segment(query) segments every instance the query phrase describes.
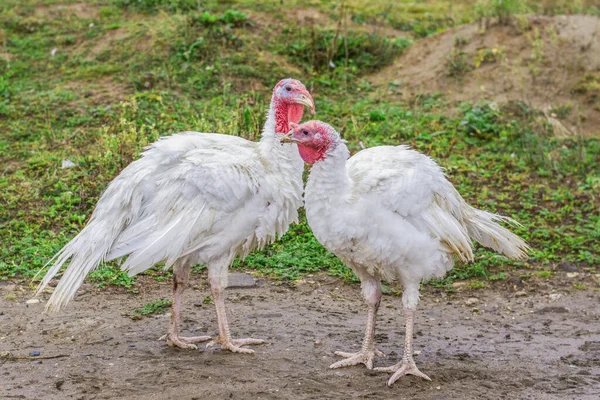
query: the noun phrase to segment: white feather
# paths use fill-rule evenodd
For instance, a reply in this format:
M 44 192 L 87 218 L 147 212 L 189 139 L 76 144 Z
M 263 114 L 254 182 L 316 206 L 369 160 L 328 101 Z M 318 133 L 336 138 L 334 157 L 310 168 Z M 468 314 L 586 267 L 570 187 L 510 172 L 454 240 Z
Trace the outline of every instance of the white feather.
M 343 260 L 361 277 L 366 273 L 389 280 L 400 280 L 405 288 L 404 303 L 405 307 L 416 307 L 418 300 L 418 286 L 421 281 L 442 276 L 454 266 L 454 256 L 463 262 L 473 261 L 472 239 L 511 258 L 524 259 L 529 248 L 522 239 L 497 223 L 501 221 L 515 222 L 508 218 L 475 209 L 467 204 L 447 179 L 442 170 L 432 159 L 405 146 L 383 146 L 362 150 L 348 160 L 349 152 L 344 143 L 336 136 L 333 146 L 328 150 L 323 161 L 319 161 L 312 167 L 305 191 L 305 205 L 308 222 L 318 240 L 327 248 Z
M 99 201 L 87 226 L 47 264 L 52 264 L 38 288 L 39 294 L 66 263 L 68 267 L 47 304 L 47 309 L 57 310 L 71 300 L 87 275 L 103 261 L 128 257 L 121 268 L 132 275 L 142 272 L 165 260 L 167 268 L 184 256 L 189 263 L 209 264 L 209 274 L 225 281 L 227 269 L 236 256 L 246 256 L 249 252 L 270 242 L 287 231 L 290 224 L 297 221 L 297 210 L 302 204 L 302 181 L 303 163 L 294 144 L 281 145 L 276 133 L 273 106 L 269 112 L 261 140 L 255 143 L 235 136 L 208 133 L 186 132 L 163 138 L 148 147 L 139 159 L 128 166 L 111 182 Z M 211 262 L 218 266 L 211 273 Z

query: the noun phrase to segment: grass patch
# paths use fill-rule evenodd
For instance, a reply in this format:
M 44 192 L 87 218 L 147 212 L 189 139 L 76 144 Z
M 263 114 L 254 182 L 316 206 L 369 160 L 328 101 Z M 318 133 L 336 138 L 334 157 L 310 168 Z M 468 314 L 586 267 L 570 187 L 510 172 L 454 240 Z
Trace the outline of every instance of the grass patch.
M 141 319 L 146 316 L 166 313 L 168 308 L 171 306 L 171 301 L 165 300 L 156 300 L 152 302 L 145 304 L 143 307 L 135 309 L 129 316 L 132 320 L 137 320 Z
M 596 208 L 596 194 L 600 188 L 600 145 L 596 139 L 556 139 L 542 114 L 519 101 L 500 106 L 491 102 L 451 104 L 440 95 L 418 96 L 411 102 L 389 101 L 363 77 L 389 64 L 411 42 L 406 39 L 392 39 L 380 31 L 366 32 L 355 25 L 348 30 L 280 24 L 279 2 L 187 2 L 169 1 L 89 3 L 93 12 L 82 16 L 40 1 L 22 2 L 11 0 L 0 7 L 2 45 L 0 61 L 0 162 L 4 166 L 0 175 L 0 279 L 28 280 L 84 226 L 105 186 L 150 143 L 162 135 L 187 130 L 228 133 L 256 140 L 264 122 L 271 88 L 277 80 L 291 75 L 303 80 L 316 96 L 318 117 L 339 129 L 353 152 L 369 146 L 406 143 L 435 158 L 445 168 L 455 187 L 473 206 L 511 216 L 525 226 L 515 230 L 532 244 L 531 260 L 519 264 L 477 247 L 475 264 L 459 265 L 444 278 L 431 284 L 449 288 L 454 280 L 502 280 L 518 269 L 545 270 L 561 260 L 585 264 L 593 272 L 600 263 L 600 220 Z M 294 280 L 319 270 L 356 282 L 353 273 L 317 242 L 303 218 L 280 241 L 235 263 L 234 268 L 254 270 L 271 277 Z M 387 26 L 408 26 L 416 38 L 475 17 L 465 1 L 418 4 L 401 1 L 386 13 L 379 2 L 349 2 L 352 22 Z M 114 284 L 133 288 L 136 280 L 120 272 L 117 265 L 110 264 L 90 275 L 90 280 L 100 286 Z M 339 15 L 340 9 L 319 3 L 315 8 L 332 19 Z M 583 80 L 579 93 L 593 96 L 594 80 Z M 485 51 L 481 56 L 481 64 L 497 60 Z M 69 160 L 76 166 L 62 169 L 63 160 Z M 465 66 L 452 67 L 458 76 Z M 261 21 L 267 12 L 273 23 Z M 34 11 L 44 5 L 45 14 Z

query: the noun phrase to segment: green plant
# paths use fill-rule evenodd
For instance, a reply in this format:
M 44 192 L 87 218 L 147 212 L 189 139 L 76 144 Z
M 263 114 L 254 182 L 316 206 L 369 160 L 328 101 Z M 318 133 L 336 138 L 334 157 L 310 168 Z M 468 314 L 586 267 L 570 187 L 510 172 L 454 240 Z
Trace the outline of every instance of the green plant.
M 144 306 L 136 309 L 129 315 L 131 319 L 140 319 L 146 316 L 157 314 L 164 314 L 171 305 L 171 301 L 165 300 L 155 300 L 150 303 L 144 304 Z
M 472 70 L 472 66 L 467 62 L 467 54 L 463 51 L 453 49 L 451 53 L 447 56 L 446 61 L 446 74 L 451 77 L 460 78 L 468 72 Z
M 497 17 L 500 24 L 505 25 L 510 22 L 514 15 L 526 12 L 527 8 L 526 2 L 522 0 L 479 0 L 475 7 L 477 16 L 481 18 Z
M 490 49 L 486 48 L 484 49 L 480 49 L 477 53 L 474 58 L 474 64 L 475 68 L 479 68 L 482 64 L 489 63 L 494 63 L 500 60 L 504 57 L 504 52 L 502 48 L 494 48 Z
M 499 134 L 501 129 L 499 122 L 500 113 L 495 103 L 489 103 L 483 102 L 471 107 L 470 104 L 463 108 L 464 116 L 458 125 L 469 135 L 481 138 L 489 138 Z
M 147 13 L 156 12 L 160 9 L 166 9 L 173 12 L 176 11 L 188 11 L 197 9 L 201 7 L 202 1 L 200 0 L 111 0 L 117 6 Z
M 287 55 L 292 59 L 303 64 L 307 63 L 314 72 L 323 72 L 339 66 L 347 66 L 352 73 L 362 73 L 375 71 L 391 63 L 396 56 L 412 43 L 409 39 L 400 37 L 394 40 L 375 34 L 368 34 L 351 30 L 344 33 L 330 29 L 314 28 L 308 29 L 304 28 L 294 29 L 286 28 L 280 42 L 285 47 L 278 46 L 277 51 Z

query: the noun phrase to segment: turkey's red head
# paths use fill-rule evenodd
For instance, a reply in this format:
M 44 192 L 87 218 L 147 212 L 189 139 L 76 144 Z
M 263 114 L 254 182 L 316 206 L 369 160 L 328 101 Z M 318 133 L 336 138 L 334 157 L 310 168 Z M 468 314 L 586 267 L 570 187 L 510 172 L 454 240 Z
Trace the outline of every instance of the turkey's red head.
M 291 134 L 288 138 L 297 143 L 301 158 L 306 162 L 311 164 L 324 159 L 328 150 L 335 147 L 341 139 L 339 135 L 331 125 L 317 120 L 312 120 L 299 125 L 294 123 L 290 123 L 291 130 Z
M 290 128 L 289 123 L 299 123 L 302 118 L 305 105 L 309 108 L 314 115 L 315 108 L 313 98 L 302 82 L 289 78 L 280 81 L 275 87 L 273 91 L 273 105 L 275 108 L 276 132 L 283 133 L 288 133 Z

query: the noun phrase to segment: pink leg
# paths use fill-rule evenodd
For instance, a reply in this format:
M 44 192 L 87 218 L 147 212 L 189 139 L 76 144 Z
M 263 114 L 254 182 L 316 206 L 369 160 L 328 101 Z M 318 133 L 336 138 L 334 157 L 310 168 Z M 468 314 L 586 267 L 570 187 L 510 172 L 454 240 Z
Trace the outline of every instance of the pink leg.
M 180 319 L 181 301 L 182 295 L 189 282 L 190 268 L 188 264 L 184 262 L 175 264 L 174 268 L 173 285 L 173 290 L 174 296 L 171 311 L 171 318 L 168 333 L 158 340 L 166 340 L 168 345 L 184 349 L 197 349 L 197 346 L 193 343 L 203 342 L 211 339 L 212 338 L 209 336 L 183 337 L 179 336 L 180 328 Z
M 246 338 L 244 339 L 232 339 L 231 337 L 229 325 L 227 319 L 224 299 L 225 301 L 224 291 L 216 281 L 211 279 L 211 291 L 216 309 L 219 334 L 217 338 L 206 345 L 208 347 L 219 343 L 222 349 L 238 353 L 251 354 L 255 352 L 250 349 L 240 347 L 244 345 L 262 344 L 266 342 L 261 339 Z
M 367 320 L 367 324 L 362 347 L 360 351 L 355 353 L 336 351 L 334 354 L 346 358 L 333 364 L 328 367 L 332 369 L 363 364 L 369 369 L 372 369 L 375 356 L 386 357 L 383 353 L 376 349 L 374 344 L 374 340 L 377 312 L 380 304 L 381 294 L 381 285 L 378 279 L 366 274 L 360 274 L 361 270 L 356 272 L 361 277 L 363 289 L 363 293 L 366 299 L 370 304 Z
M 404 308 L 406 326 L 404 352 L 403 358 L 401 362 L 392 366 L 384 368 L 376 368 L 377 371 L 388 372 L 393 372 L 393 374 L 388 381 L 387 385 L 390 386 L 398 379 L 402 376 L 410 374 L 432 381 L 429 377 L 421 372 L 416 365 L 413 358 L 413 347 L 412 349 L 413 336 L 414 318 L 415 310 L 407 308 Z

